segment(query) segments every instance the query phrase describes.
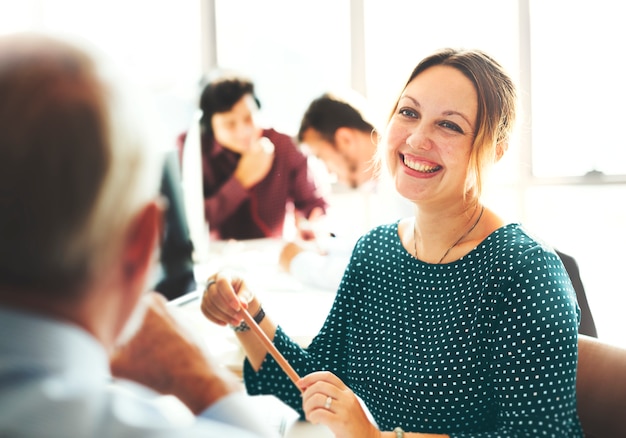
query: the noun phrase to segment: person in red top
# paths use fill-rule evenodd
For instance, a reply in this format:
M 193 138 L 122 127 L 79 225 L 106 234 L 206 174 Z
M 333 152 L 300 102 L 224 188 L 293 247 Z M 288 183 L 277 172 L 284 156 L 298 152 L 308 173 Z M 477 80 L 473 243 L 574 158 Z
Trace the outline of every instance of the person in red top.
M 309 220 L 316 220 L 324 216 L 328 204 L 320 193 L 309 170 L 307 158 L 296 146 L 290 136 L 271 129 L 262 129 L 255 122 L 255 114 L 260 108 L 260 103 L 254 92 L 254 86 L 251 81 L 236 77 L 223 77 L 207 84 L 200 97 L 201 121 L 201 140 L 205 218 L 209 224 L 212 239 L 248 239 L 268 237 L 282 237 L 286 212 L 289 205 L 293 204 L 297 228 L 303 238 L 311 238 Z M 177 140 L 181 157 L 187 133 L 182 133 Z

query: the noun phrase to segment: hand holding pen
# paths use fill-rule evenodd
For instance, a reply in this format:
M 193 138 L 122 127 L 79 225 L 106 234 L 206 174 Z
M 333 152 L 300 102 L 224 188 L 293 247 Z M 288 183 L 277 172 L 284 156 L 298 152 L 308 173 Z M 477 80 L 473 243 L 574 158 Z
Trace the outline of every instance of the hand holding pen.
M 272 340 L 276 330 L 276 326 L 265 315 L 256 296 L 252 294 L 242 279 L 237 277 L 231 278 L 223 273 L 212 276 L 207 282 L 201 305 L 201 310 L 206 317 L 213 322 L 220 325 L 230 324 L 235 331 L 247 354 L 248 359 L 254 368 L 259 369 L 267 353 L 271 355 L 296 386 L 300 378 L 296 372 L 275 347 Z

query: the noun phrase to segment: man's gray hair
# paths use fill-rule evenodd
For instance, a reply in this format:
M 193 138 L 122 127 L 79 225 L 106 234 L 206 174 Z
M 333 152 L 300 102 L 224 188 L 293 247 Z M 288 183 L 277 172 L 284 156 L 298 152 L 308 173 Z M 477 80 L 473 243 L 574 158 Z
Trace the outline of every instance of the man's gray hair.
M 67 294 L 78 293 L 83 285 L 117 253 L 129 223 L 143 205 L 157 194 L 160 171 L 160 155 L 149 135 L 147 111 L 139 105 L 144 101 L 114 69 L 111 61 L 92 47 L 56 37 L 32 34 L 18 34 L 0 37 L 0 185 L 0 287 L 23 291 Z

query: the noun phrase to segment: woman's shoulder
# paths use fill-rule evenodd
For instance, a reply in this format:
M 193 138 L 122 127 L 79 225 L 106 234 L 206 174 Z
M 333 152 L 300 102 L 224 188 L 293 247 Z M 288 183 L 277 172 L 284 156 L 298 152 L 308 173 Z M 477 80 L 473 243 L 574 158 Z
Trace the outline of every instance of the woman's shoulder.
M 389 223 L 378 225 L 368 231 L 359 238 L 357 244 L 363 246 L 363 245 L 370 246 L 372 245 L 380 247 L 382 241 L 390 243 L 393 242 L 399 243 L 400 242 L 398 234 L 398 227 L 400 220 L 396 220 L 396 221 Z
M 510 223 L 497 229 L 484 240 L 483 245 L 499 254 L 506 259 L 535 258 L 549 258 L 558 257 L 553 249 L 547 242 L 519 223 Z
M 391 223 L 376 226 L 360 236 L 353 248 L 351 259 L 351 265 L 356 266 L 375 265 L 378 269 L 385 267 L 396 269 L 401 265 L 404 256 L 408 255 L 402 246 L 398 233 L 398 221 Z
M 540 246 L 545 245 L 545 242 L 539 237 L 520 223 L 515 222 L 506 224 L 492 232 L 488 239 L 492 239 L 501 243 L 510 245 L 533 246 Z
M 403 219 L 397 219 L 393 221 L 381 224 L 375 226 L 365 233 L 365 236 L 383 236 L 396 235 L 397 237 L 399 223 Z

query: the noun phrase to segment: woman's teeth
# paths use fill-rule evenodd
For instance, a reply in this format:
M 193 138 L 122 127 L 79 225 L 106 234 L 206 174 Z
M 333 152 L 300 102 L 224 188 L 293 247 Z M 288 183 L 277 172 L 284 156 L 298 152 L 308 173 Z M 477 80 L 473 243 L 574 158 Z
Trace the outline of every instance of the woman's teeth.
M 403 161 L 406 166 L 416 171 L 424 173 L 431 173 L 435 172 L 442 167 L 437 165 L 435 166 L 430 166 L 410 159 L 406 156 L 404 156 Z

